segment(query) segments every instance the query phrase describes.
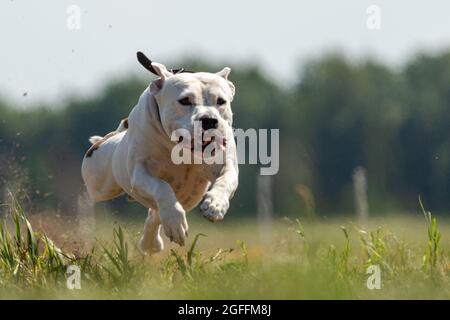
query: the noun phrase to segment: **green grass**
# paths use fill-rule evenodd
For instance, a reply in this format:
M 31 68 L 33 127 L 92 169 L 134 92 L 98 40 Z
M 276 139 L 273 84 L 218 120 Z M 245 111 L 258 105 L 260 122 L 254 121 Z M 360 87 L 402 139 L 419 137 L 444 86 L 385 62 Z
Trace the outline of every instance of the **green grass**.
M 362 229 L 348 218 L 308 221 L 283 219 L 274 222 L 271 234 L 261 238 L 260 230 L 253 220 L 212 224 L 193 214 L 189 217 L 191 238 L 183 249 L 169 243 L 163 253 L 145 257 L 139 254 L 135 246 L 143 225 L 129 220 L 114 221 L 99 216 L 91 239 L 73 239 L 75 233 L 56 245 L 44 232 L 34 230 L 17 200 L 7 206 L 7 216 L 0 222 L 0 298 L 48 298 L 52 299 L 79 298 L 206 299 L 256 298 L 291 299 L 341 299 L 450 298 L 449 274 L 450 268 L 450 225 L 445 221 L 439 221 L 429 212 L 423 210 L 425 218 L 418 214 L 371 219 L 368 229 Z M 81 290 L 70 290 L 66 288 L 67 269 L 68 265 L 77 265 L 81 270 Z M 381 290 L 370 290 L 365 286 L 369 275 L 365 272 L 370 265 L 379 265 L 381 269 Z M 66 233 L 77 226 L 68 222 L 64 229 L 49 230 L 54 233 Z M 80 249 L 74 249 L 72 242 L 84 240 L 89 244 Z

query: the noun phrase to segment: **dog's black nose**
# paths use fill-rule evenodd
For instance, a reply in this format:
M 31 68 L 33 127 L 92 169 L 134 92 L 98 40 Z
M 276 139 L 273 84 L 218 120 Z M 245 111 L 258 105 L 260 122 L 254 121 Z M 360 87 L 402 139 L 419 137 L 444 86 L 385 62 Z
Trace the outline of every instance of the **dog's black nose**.
M 216 129 L 218 126 L 218 120 L 214 118 L 208 118 L 206 117 L 201 119 L 202 128 L 203 130 Z

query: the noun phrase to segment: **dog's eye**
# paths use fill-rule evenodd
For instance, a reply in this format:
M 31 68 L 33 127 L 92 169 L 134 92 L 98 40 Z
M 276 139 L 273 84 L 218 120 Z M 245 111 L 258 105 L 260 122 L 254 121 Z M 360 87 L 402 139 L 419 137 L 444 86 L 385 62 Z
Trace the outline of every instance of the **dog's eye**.
M 187 106 L 192 106 L 192 103 L 190 101 L 188 97 L 186 97 L 177 101 L 182 105 Z
M 222 98 L 218 98 L 217 101 L 217 105 L 219 105 L 220 106 L 225 104 L 226 102 L 227 101 Z

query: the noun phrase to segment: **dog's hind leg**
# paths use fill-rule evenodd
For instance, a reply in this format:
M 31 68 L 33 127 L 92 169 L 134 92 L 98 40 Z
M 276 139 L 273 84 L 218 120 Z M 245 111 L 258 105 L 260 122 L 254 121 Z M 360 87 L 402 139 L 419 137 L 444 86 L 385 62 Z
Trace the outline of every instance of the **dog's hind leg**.
M 161 224 L 158 210 L 150 209 L 148 211 L 148 216 L 145 222 L 143 234 L 140 240 L 139 247 L 142 253 L 154 253 L 162 251 L 164 249 L 164 245 L 163 240 L 160 234 Z

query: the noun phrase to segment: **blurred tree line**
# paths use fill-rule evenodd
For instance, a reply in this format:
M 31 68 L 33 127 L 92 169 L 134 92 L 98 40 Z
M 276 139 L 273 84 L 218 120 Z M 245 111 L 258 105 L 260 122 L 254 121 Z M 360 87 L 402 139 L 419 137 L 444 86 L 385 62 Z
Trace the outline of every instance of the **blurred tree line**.
M 391 68 L 371 59 L 355 63 L 338 54 L 330 54 L 311 61 L 299 70 L 297 80 L 289 86 L 282 85 L 275 76 L 265 75 L 255 66 L 235 66 L 230 77 L 237 89 L 233 107 L 235 115 L 234 126 L 238 128 L 280 128 L 280 171 L 274 178 L 274 210 L 281 215 L 299 214 L 305 211 L 305 202 L 294 189 L 299 185 L 313 197 L 318 214 L 327 216 L 339 213 L 350 213 L 354 211 L 352 173 L 358 165 L 367 169 L 369 204 L 372 213 L 417 210 L 417 196 L 421 195 L 430 209 L 446 212 L 450 207 L 450 52 L 433 55 L 419 54 L 400 68 Z M 88 137 L 95 134 L 104 134 L 116 128 L 119 121 L 128 115 L 141 93 L 152 78 L 143 71 L 142 75 L 113 80 L 96 96 L 88 98 L 69 98 L 58 107 L 40 106 L 25 111 L 16 109 L 5 101 L 0 101 L 0 183 L 3 190 L 10 188 L 23 195 L 33 206 L 56 209 L 64 213 L 76 212 L 77 197 L 84 191 L 80 174 L 80 166 L 84 153 L 89 146 Z M 229 211 L 235 216 L 252 215 L 256 210 L 255 198 L 257 165 L 241 165 L 240 170 L 240 185 Z M 201 64 L 197 61 L 185 61 L 174 65 L 200 71 L 219 71 L 219 66 Z M 126 205 L 125 200 L 120 199 L 111 203 L 118 211 L 145 212 L 138 205 Z

